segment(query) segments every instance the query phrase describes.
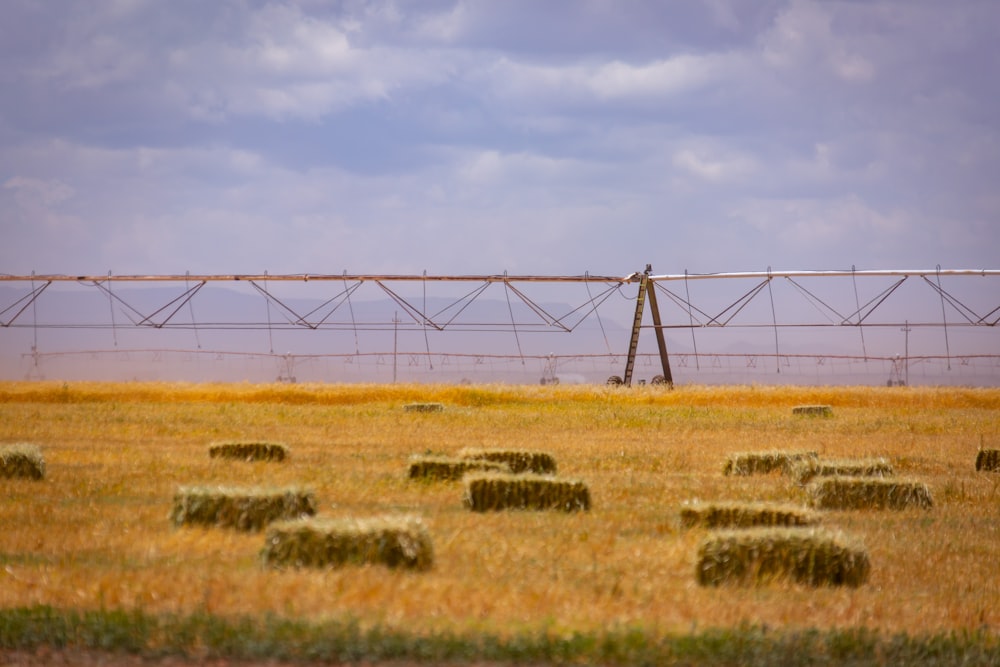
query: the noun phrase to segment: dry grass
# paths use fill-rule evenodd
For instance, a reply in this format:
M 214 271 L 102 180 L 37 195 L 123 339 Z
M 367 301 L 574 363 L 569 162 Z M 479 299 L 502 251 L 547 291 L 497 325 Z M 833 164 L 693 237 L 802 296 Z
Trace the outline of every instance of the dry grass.
M 568 634 L 639 624 L 652 633 L 755 623 L 784 628 L 877 628 L 890 633 L 999 628 L 1000 475 L 977 473 L 970 464 L 978 449 L 1000 445 L 1000 390 L 891 388 L 652 387 L 618 388 L 574 386 L 340 386 L 0 383 L 0 442 L 34 442 L 46 453 L 46 482 L 13 479 L 0 482 L 0 607 L 44 604 L 87 609 L 135 609 L 166 613 L 271 614 L 308 618 L 351 618 L 360 623 L 427 633 L 472 631 Z M 800 503 L 802 490 L 780 475 L 722 476 L 718 465 L 730 451 L 772 450 L 818 452 L 822 458 L 886 457 L 900 476 L 922 480 L 934 489 L 935 509 L 882 512 L 837 511 L 824 516 L 824 526 L 862 539 L 872 560 L 869 582 L 862 587 L 809 587 L 779 583 L 763 588 L 705 588 L 693 584 L 698 544 L 704 532 L 679 530 L 675 511 L 686 500 Z M 419 573 L 382 567 L 270 570 L 259 563 L 262 535 L 229 530 L 175 529 L 168 519 L 175 490 L 193 482 L 225 486 L 294 486 L 315 490 L 318 516 L 341 518 L 401 513 L 421 516 L 434 538 L 434 567 Z M 413 483 L 401 472 L 412 452 L 458 450 L 472 442 L 551 452 L 565 477 L 585 479 L 594 503 L 590 512 L 468 512 L 456 485 Z M 205 456 L 205 443 L 250 439 L 288 443 L 295 455 L 279 466 L 263 461 L 238 465 Z M 836 419 L 804 419 L 791 415 L 793 405 L 835 404 Z M 403 404 L 438 401 L 449 408 L 428 418 L 402 413 Z

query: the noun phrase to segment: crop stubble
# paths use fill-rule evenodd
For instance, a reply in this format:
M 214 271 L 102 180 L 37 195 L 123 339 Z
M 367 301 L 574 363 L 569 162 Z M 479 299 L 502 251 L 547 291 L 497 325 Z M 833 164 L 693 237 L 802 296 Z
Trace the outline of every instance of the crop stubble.
M 725 388 L 632 389 L 553 387 L 265 387 L 178 385 L 9 385 L 0 385 L 0 442 L 32 442 L 42 448 L 47 466 L 45 481 L 5 480 L 0 488 L 0 604 L 6 607 L 40 604 L 84 608 L 137 608 L 152 612 L 271 613 L 319 618 L 342 616 L 417 631 L 584 631 L 635 623 L 665 631 L 753 622 L 786 627 L 870 627 L 909 632 L 1000 626 L 1000 584 L 994 574 L 1000 547 L 1000 493 L 997 476 L 974 471 L 976 449 L 1000 442 L 1000 390 Z M 900 474 L 923 479 L 935 494 L 933 510 L 824 512 L 824 523 L 861 539 L 871 556 L 871 579 L 858 589 L 820 589 L 790 584 L 703 590 L 694 581 L 696 549 L 705 531 L 679 529 L 677 514 L 687 500 L 804 503 L 803 490 L 788 476 L 726 477 L 719 470 L 728 453 L 769 449 L 818 451 L 823 458 L 885 457 Z M 301 485 L 314 490 L 320 517 L 418 514 L 434 538 L 434 566 L 427 572 L 396 571 L 377 566 L 274 572 L 260 566 L 261 536 L 201 528 L 176 528 L 168 521 L 173 495 L 179 485 Z M 412 454 L 453 455 L 468 446 L 543 450 L 556 456 L 561 475 L 586 481 L 593 502 L 590 512 L 505 512 L 483 515 L 463 510 L 458 482 L 414 483 L 405 472 Z M 209 459 L 205 446 L 211 441 L 250 439 L 290 443 L 295 455 L 282 465 Z M 817 402 L 837 406 L 833 419 L 793 419 L 789 406 Z M 398 406 L 415 401 L 441 402 L 449 409 L 433 414 L 405 414 Z

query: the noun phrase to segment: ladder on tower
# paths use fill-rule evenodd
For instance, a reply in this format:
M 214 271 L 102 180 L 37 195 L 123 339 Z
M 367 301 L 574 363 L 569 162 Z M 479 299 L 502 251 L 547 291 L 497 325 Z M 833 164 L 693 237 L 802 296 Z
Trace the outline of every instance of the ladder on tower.
M 625 386 L 631 386 L 637 348 L 643 315 L 647 290 L 648 272 L 639 275 L 640 284 L 636 302 L 636 307 L 623 382 Z

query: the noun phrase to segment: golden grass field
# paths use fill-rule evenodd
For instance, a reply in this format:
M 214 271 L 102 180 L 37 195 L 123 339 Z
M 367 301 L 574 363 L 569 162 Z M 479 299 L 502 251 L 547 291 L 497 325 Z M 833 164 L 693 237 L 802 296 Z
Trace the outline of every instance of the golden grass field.
M 150 613 L 270 614 L 318 620 L 343 618 L 409 632 L 572 633 L 635 626 L 654 634 L 751 624 L 787 629 L 865 627 L 887 632 L 926 633 L 970 629 L 1000 632 L 1000 474 L 975 471 L 977 449 L 1000 447 L 1000 390 L 944 388 L 641 387 L 629 389 L 584 386 L 246 385 L 0 383 L 0 444 L 35 443 L 45 456 L 45 480 L 0 479 L 0 606 L 139 610 Z M 686 501 L 772 501 L 803 505 L 805 494 L 789 475 L 724 476 L 721 469 L 730 452 L 770 450 L 813 450 L 828 458 L 885 458 L 899 475 L 927 482 L 935 501 L 931 510 L 823 512 L 822 525 L 861 540 L 871 556 L 871 579 L 858 588 L 791 585 L 702 588 L 695 583 L 695 558 L 707 529 L 681 529 L 678 513 Z M 434 566 L 428 571 L 398 571 L 379 566 L 277 572 L 260 565 L 263 534 L 204 528 L 174 528 L 169 519 L 174 491 L 186 485 L 299 486 L 315 491 L 319 517 L 407 514 L 421 516 L 434 540 Z M 593 503 L 590 512 L 471 512 L 461 506 L 461 483 L 407 479 L 407 461 L 412 454 L 452 454 L 468 446 L 542 450 L 556 457 L 559 476 L 585 481 Z M 208 444 L 232 439 L 285 443 L 289 457 L 283 462 L 248 462 L 209 458 Z M 792 415 L 794 405 L 829 404 L 834 414 L 821 418 Z M 403 405 L 417 401 L 441 402 L 446 409 L 432 413 L 405 412 Z

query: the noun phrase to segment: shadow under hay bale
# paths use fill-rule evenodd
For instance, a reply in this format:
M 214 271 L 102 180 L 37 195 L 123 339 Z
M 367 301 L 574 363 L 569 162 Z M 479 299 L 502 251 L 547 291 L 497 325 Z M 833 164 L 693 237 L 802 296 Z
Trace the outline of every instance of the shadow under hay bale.
M 799 485 L 803 485 L 818 477 L 842 476 L 849 477 L 890 477 L 895 473 L 892 466 L 886 459 L 879 458 L 875 459 L 861 459 L 817 460 L 809 459 L 797 462 L 791 468 L 789 473 Z
M 470 473 L 463 478 L 465 486 L 463 497 L 464 506 L 473 511 L 481 512 L 507 510 L 542 510 L 585 511 L 590 509 L 591 501 L 588 487 L 582 482 L 532 474 L 520 474 Z
M 255 442 L 228 442 L 226 443 L 217 443 L 210 445 L 209 450 L 210 458 L 221 458 L 248 461 L 283 461 L 287 455 L 287 451 L 284 445 L 275 443 Z
M 818 452 L 763 451 L 761 452 L 742 452 L 730 454 L 723 468 L 723 475 L 743 475 L 766 474 L 776 471 L 788 472 L 793 465 L 801 461 L 818 458 Z
M 720 503 L 695 503 L 682 507 L 680 514 L 681 528 L 703 527 L 711 529 L 730 528 L 728 529 L 763 527 L 796 527 L 817 525 L 820 521 L 820 515 L 806 508 L 790 505 L 763 503 L 718 502 Z
M 415 403 L 411 404 L 403 405 L 405 412 L 432 413 L 435 412 L 440 412 L 444 410 L 444 405 L 440 403 Z
M 524 450 L 464 448 L 457 453 L 460 458 L 490 461 L 507 465 L 511 472 L 515 474 L 526 472 L 541 474 L 555 474 L 557 470 L 555 459 L 548 453 Z
M 429 532 L 419 519 L 411 517 L 373 517 L 375 518 L 304 519 L 273 524 L 267 530 L 261 557 L 263 563 L 271 568 L 306 567 L 322 568 L 348 565 L 379 564 L 394 567 L 422 570 L 430 569 L 433 563 L 433 549 Z
M 812 507 L 823 510 L 880 509 L 899 510 L 914 507 L 929 509 L 933 506 L 931 494 L 926 484 L 912 480 L 857 477 L 825 477 L 814 480 L 806 488 Z
M 983 449 L 978 452 L 976 460 L 976 471 L 1000 472 L 1000 450 L 994 449 Z
M 703 586 L 765 584 L 775 581 L 789 581 L 814 586 L 859 586 L 867 581 L 870 570 L 870 560 L 866 550 L 859 544 L 840 535 L 818 528 L 759 528 L 739 531 L 721 531 L 705 539 L 699 546 L 696 570 L 697 582 Z
M 471 472 L 484 472 L 511 473 L 510 468 L 503 463 L 477 459 L 468 459 L 439 456 L 418 455 L 411 457 L 408 472 L 409 479 L 420 479 L 450 481 L 460 480 L 464 474 Z
M 45 463 L 44 458 L 39 447 L 33 444 L 25 443 L 17 443 L 0 447 L 0 478 L 15 478 L 35 480 L 42 480 L 45 475 Z
M 792 408 L 792 414 L 795 415 L 822 417 L 831 417 L 833 413 L 831 405 L 804 405 L 802 406 L 797 406 Z
M 172 511 L 170 517 L 175 526 L 190 526 L 194 525 L 229 528 L 244 531 L 259 531 L 272 522 L 310 516 L 316 514 L 316 501 L 313 493 L 296 488 L 271 489 L 259 488 L 206 487 L 182 487 L 175 493 Z

